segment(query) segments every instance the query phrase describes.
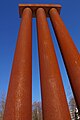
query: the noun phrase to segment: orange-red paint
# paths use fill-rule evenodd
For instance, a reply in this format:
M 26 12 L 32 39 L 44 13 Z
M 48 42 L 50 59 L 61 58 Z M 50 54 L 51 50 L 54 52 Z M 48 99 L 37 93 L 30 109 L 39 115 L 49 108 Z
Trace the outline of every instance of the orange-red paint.
M 69 33 L 64 24 L 61 18 L 60 17 L 60 16 L 55 8 L 52 8 L 49 13 L 50 13 L 50 15 L 52 23 L 57 39 L 59 45 L 64 61 L 67 71 L 70 81 L 72 88 L 76 101 L 78 108 L 80 108 L 80 58 L 79 53 L 70 35 L 69 34 Z
M 46 120 L 71 120 L 68 107 L 65 94 L 60 73 L 57 60 L 53 45 L 52 40 L 50 33 L 50 32 L 46 18 L 46 16 L 45 12 L 43 8 L 39 8 L 37 11 L 36 16 L 37 14 L 37 21 L 38 37 L 38 45 L 39 53 L 40 69 L 40 73 L 41 85 L 42 101 L 43 119 Z
M 30 8 L 26 8 L 23 13 L 21 23 L 19 32 L 18 37 L 17 44 L 14 57 L 12 69 L 10 78 L 10 82 L 8 91 L 6 104 L 4 113 L 4 117 L 3 120 L 32 120 L 32 39 L 32 10 L 31 12 Z

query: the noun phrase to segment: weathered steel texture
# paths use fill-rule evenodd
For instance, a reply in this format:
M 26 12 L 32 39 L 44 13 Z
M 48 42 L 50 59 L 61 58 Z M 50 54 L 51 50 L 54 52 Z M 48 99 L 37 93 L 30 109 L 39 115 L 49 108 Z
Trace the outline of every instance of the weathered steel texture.
M 39 8 L 37 11 L 36 15 L 37 17 L 38 36 L 38 46 L 39 52 L 40 68 L 40 77 L 41 85 L 42 101 L 43 118 L 45 120 L 69 120 L 71 119 L 70 116 L 68 107 L 65 94 L 62 81 L 59 69 L 57 60 L 53 45 L 52 40 L 49 29 L 48 24 L 46 19 L 46 15 L 44 10 L 43 8 Z
M 61 5 L 57 4 L 19 4 L 19 14 L 21 18 L 22 16 L 23 10 L 26 8 L 31 8 L 31 9 L 33 13 L 33 17 L 36 17 L 36 13 L 37 9 L 41 7 L 42 9 L 43 7 L 46 13 L 46 16 L 49 17 L 49 10 L 52 8 L 56 8 L 59 13 L 60 13 L 61 7 Z
M 12 69 L 11 74 L 9 87 L 8 92 L 6 104 L 4 115 L 4 120 L 32 120 L 32 12 L 30 8 L 26 8 L 23 13 L 22 19 L 21 22 L 20 29 L 19 31 L 17 44 L 14 57 Z
M 66 28 L 61 18 L 60 17 L 60 16 L 55 8 L 52 8 L 50 11 L 50 15 L 52 23 L 57 39 L 59 45 L 64 61 L 67 71 L 70 81 L 72 88 L 76 101 L 78 108 L 80 107 L 80 58 L 79 53 L 73 42 L 73 41 Z

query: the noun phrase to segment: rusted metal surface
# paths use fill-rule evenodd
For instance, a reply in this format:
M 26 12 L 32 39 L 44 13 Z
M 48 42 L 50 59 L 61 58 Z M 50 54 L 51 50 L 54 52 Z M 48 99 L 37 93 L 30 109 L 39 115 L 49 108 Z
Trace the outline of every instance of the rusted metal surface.
M 73 41 L 66 28 L 63 22 L 55 8 L 52 8 L 50 11 L 50 15 L 52 23 L 57 39 L 59 45 L 64 61 L 67 71 L 70 81 L 72 88 L 76 101 L 78 108 L 80 108 L 80 58 L 79 53 L 76 47 L 73 42 Z
M 56 8 L 59 13 L 60 13 L 61 7 L 61 5 L 57 4 L 19 4 L 19 14 L 21 18 L 24 8 L 25 9 L 26 8 L 30 8 L 31 9 L 33 13 L 33 17 L 36 17 L 36 13 L 37 9 L 41 7 L 42 9 L 43 7 L 46 13 L 46 16 L 49 17 L 49 10 L 52 8 Z
M 32 36 L 32 10 L 31 12 L 30 8 L 26 8 L 23 13 L 23 17 L 22 18 L 19 32 L 18 37 L 17 44 L 14 57 L 12 69 L 10 78 L 10 82 L 8 92 L 6 104 L 4 115 L 4 120 L 32 120 L 32 40 L 31 42 Z
M 40 66 L 40 75 L 41 85 L 42 101 L 43 118 L 45 120 L 69 120 L 71 119 L 70 116 L 68 107 L 65 94 L 62 81 L 59 69 L 57 60 L 53 45 L 52 40 L 49 29 L 48 24 L 46 19 L 46 15 L 44 10 L 43 8 L 39 8 L 37 11 L 36 16 L 37 14 L 37 19 L 38 35 L 38 43 Z

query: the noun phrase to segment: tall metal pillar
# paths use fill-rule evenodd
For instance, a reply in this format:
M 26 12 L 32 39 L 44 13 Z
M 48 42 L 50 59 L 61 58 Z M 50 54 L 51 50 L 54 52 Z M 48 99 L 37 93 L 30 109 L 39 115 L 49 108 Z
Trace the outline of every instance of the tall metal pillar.
M 70 116 L 68 107 L 65 94 L 60 73 L 57 60 L 53 45 L 52 40 L 49 29 L 48 24 L 46 19 L 46 15 L 44 10 L 43 8 L 39 8 L 36 13 L 37 19 L 38 35 L 38 44 L 40 64 L 40 73 L 41 85 L 42 101 L 43 118 L 45 120 L 70 120 Z
M 30 8 L 25 8 L 23 12 L 20 28 L 18 36 L 17 44 L 14 57 L 12 69 L 10 78 L 10 82 L 8 92 L 6 104 L 5 109 L 4 116 L 4 120 L 32 120 L 32 84 L 31 86 L 32 82 L 32 12 Z
M 74 44 L 71 37 L 70 36 L 64 24 L 57 11 L 55 8 L 52 8 L 49 13 L 50 13 L 50 15 L 53 27 L 57 38 L 60 49 L 63 57 L 64 61 L 68 74 L 70 81 L 73 91 L 76 101 L 78 108 L 80 107 L 80 58 L 79 53 Z

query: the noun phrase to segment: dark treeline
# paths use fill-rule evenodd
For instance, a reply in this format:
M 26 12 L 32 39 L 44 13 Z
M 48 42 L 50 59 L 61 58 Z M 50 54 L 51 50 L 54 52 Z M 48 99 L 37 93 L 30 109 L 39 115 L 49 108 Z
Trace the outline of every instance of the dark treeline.
M 34 102 L 32 105 L 32 120 L 43 120 L 42 117 L 42 109 L 41 102 Z M 71 98 L 69 101 L 69 108 L 72 120 L 80 120 L 78 113 L 78 111 L 76 107 L 76 104 L 74 98 Z M 3 116 L 5 107 L 5 98 L 3 94 L 0 100 L 0 120 L 3 120 Z

